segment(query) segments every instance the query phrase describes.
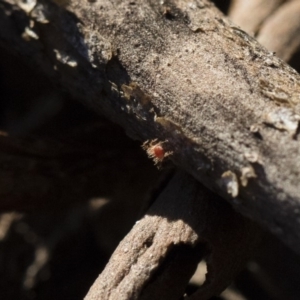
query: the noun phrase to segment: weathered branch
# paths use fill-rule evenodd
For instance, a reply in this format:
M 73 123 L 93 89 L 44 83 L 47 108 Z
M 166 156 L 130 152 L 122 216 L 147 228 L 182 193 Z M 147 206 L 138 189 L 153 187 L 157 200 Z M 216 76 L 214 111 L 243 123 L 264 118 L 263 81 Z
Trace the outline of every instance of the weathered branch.
M 288 62 L 294 54 L 300 49 L 300 2 L 295 0 L 286 3 L 279 8 L 265 23 L 262 27 L 259 33 L 258 37 L 258 41 L 270 50 L 276 52 L 276 55 Z
M 277 56 L 288 62 L 292 57 L 300 48 L 300 21 L 299 17 L 300 7 L 299 1 L 295 0 L 288 1 L 284 0 L 267 1 L 261 0 L 248 1 L 246 0 L 234 0 L 232 2 L 229 15 L 231 19 L 243 29 L 249 33 L 256 33 L 258 41 L 268 49 L 275 52 Z
M 185 288 L 198 263 L 202 258 L 206 257 L 208 274 L 205 284 L 193 295 L 189 299 L 208 299 L 212 296 L 218 294 L 229 284 L 251 254 L 258 241 L 259 233 L 256 226 L 235 212 L 231 207 L 209 191 L 191 177 L 179 171 L 165 188 L 144 218 L 137 222 L 131 231 L 120 244 L 114 253 L 105 269 L 91 288 L 85 300 L 112 299 L 122 300 L 147 299 L 178 299 L 184 294 Z
M 252 1 L 244 0 L 232 0 L 229 12 L 229 16 L 233 21 L 250 34 L 258 33 L 257 32 L 264 21 L 283 3 L 288 0 L 272 0 L 268 1 L 262 0 L 250 0 Z
M 122 125 L 131 136 L 142 141 L 157 139 L 172 161 L 186 170 L 198 180 L 228 200 L 239 211 L 266 226 L 295 250 L 300 252 L 300 234 L 299 230 L 300 208 L 299 184 L 300 178 L 298 127 L 299 120 L 300 78 L 296 72 L 263 48 L 252 38 L 231 23 L 210 2 L 177 0 L 163 2 L 151 0 L 147 1 L 125 1 L 113 2 L 107 1 L 87 2 L 72 0 L 67 7 L 68 11 L 49 2 L 40 1 L 33 7 L 17 6 L 13 0 L 2 1 L 0 15 L 0 31 L 1 45 L 20 52 L 42 68 L 84 103 Z

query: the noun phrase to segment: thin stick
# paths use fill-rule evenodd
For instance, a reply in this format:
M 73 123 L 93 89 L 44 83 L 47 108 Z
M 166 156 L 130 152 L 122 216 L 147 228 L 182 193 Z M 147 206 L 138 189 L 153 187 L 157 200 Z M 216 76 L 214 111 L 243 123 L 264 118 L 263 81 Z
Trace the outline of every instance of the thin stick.
M 206 282 L 191 299 L 207 299 L 221 292 L 229 284 L 251 254 L 258 240 L 259 232 L 254 224 L 239 215 L 230 207 L 187 174 L 178 172 L 163 191 L 146 215 L 133 228 L 116 249 L 105 269 L 91 288 L 85 300 L 123 300 L 178 299 L 184 294 L 185 288 L 198 263 L 202 258 L 206 258 L 208 272 Z

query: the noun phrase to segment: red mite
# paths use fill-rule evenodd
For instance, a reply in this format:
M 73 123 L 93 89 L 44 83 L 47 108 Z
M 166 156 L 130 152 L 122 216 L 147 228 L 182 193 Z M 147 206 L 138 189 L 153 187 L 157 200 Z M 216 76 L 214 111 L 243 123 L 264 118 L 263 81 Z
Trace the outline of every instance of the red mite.
M 165 152 L 162 146 L 160 145 L 154 145 L 151 150 L 153 151 L 153 156 L 158 160 L 162 160 L 164 157 L 165 156 Z
M 167 157 L 173 153 L 170 151 L 166 151 L 164 147 L 164 143 L 166 142 L 158 142 L 158 140 L 156 139 L 151 141 L 147 141 L 142 145 L 143 149 L 145 149 L 149 157 L 153 159 L 155 163 L 155 164 L 159 164 Z

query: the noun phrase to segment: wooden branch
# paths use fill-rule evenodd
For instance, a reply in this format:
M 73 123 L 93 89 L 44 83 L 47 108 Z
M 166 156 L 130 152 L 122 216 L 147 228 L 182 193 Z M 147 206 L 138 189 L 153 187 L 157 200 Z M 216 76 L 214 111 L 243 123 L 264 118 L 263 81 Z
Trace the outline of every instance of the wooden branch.
M 256 0 L 252 1 L 242 0 L 233 0 L 231 4 L 229 15 L 231 19 L 243 29 L 249 33 L 255 33 L 259 42 L 271 51 L 276 52 L 277 56 L 288 62 L 299 49 L 300 45 L 300 33 L 299 35 L 300 25 L 299 16 L 300 8 L 299 1 L 295 0 L 285 1 L 287 0 L 276 0 L 272 1 Z
M 270 50 L 276 52 L 276 55 L 288 62 L 292 57 L 300 48 L 300 2 L 295 0 L 287 3 L 283 5 L 265 22 L 260 31 L 258 37 L 258 41 Z
M 208 1 L 171 0 L 163 2 L 151 0 L 145 1 L 126 1 L 113 2 L 101 0 L 94 2 L 72 0 L 68 2 L 67 10 L 48 1 L 40 1 L 33 7 L 18 5 L 12 0 L 6 0 L 1 4 L 0 17 L 0 35 L 1 45 L 28 57 L 28 62 L 36 64 L 84 103 L 123 126 L 129 135 L 142 141 L 155 140 L 163 146 L 163 153 L 177 165 L 186 170 L 202 183 L 229 201 L 237 210 L 262 224 L 300 253 L 300 234 L 299 230 L 300 208 L 299 184 L 300 180 L 299 151 L 300 147 L 298 138 L 300 79 L 298 74 L 229 21 Z
M 267 18 L 283 3 L 288 0 L 271 0 L 267 1 L 263 0 L 250 0 L 252 1 L 244 0 L 232 0 L 231 5 L 229 11 L 229 16 L 232 20 L 232 21 L 238 25 L 244 30 L 250 34 L 255 34 L 259 31 L 260 27 Z
M 229 284 L 251 254 L 258 240 L 259 232 L 254 224 L 236 213 L 231 207 L 209 191 L 187 174 L 178 172 L 165 188 L 144 218 L 137 222 L 131 231 L 120 244 L 114 253 L 105 269 L 91 288 L 85 300 L 112 299 L 125 300 L 144 299 L 178 299 L 184 294 L 185 288 L 199 261 L 206 256 L 208 272 L 206 282 L 197 292 L 188 299 L 208 299 L 212 296 L 218 294 Z

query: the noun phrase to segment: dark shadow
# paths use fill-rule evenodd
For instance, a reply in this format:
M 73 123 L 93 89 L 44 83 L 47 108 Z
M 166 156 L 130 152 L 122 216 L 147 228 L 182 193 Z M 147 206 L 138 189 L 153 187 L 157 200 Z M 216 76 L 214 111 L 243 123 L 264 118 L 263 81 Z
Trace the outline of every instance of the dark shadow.
M 212 2 L 214 2 L 217 7 L 225 14 L 229 13 L 228 12 L 228 11 L 230 4 L 231 1 L 229 0 L 212 0 Z
M 293 56 L 289 62 L 289 65 L 295 69 L 299 74 L 300 72 L 300 51 L 297 51 Z

